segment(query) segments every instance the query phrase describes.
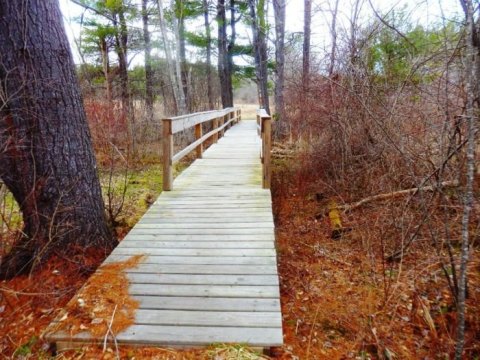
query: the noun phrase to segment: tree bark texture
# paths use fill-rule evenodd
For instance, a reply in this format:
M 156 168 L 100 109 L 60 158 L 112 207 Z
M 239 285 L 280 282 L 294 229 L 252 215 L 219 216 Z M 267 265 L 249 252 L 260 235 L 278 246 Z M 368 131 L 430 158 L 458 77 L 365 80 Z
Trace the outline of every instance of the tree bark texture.
M 40 0 L 18 1 L 0 0 L 0 93 L 0 177 L 14 196 L 22 211 L 24 223 L 24 237 L 17 241 L 10 253 L 3 260 L 0 267 L 0 277 L 7 278 L 36 267 L 54 253 L 69 254 L 73 249 L 81 252 L 90 247 L 99 247 L 108 252 L 117 244 L 107 225 L 91 140 L 70 50 L 57 0 Z
M 225 0 L 217 0 L 217 14 L 216 18 L 218 26 L 218 71 L 219 75 L 222 104 L 224 108 L 231 107 L 233 106 L 232 85 L 232 73 L 229 71 L 227 42 L 227 28 Z
M 463 358 L 463 352 L 465 340 L 465 314 L 466 310 L 467 274 L 467 267 L 469 259 L 470 235 L 470 220 L 473 207 L 474 197 L 473 187 L 475 179 L 475 152 L 477 125 L 478 119 L 476 115 L 478 109 L 475 108 L 476 92 L 478 82 L 476 69 L 479 53 L 479 48 L 475 46 L 476 40 L 476 31 L 474 15 L 474 5 L 471 0 L 461 1 L 465 11 L 466 29 L 466 53 L 464 59 L 465 64 L 466 98 L 465 113 L 466 111 L 467 137 L 466 164 L 466 184 L 464 192 L 464 204 L 462 220 L 462 226 L 461 249 L 458 284 L 457 307 L 457 333 L 455 355 L 455 359 L 459 360 Z
M 154 101 L 153 88 L 153 77 L 152 58 L 151 51 L 152 47 L 150 38 L 149 25 L 148 0 L 142 0 L 142 12 L 143 34 L 144 43 L 145 65 L 145 102 L 146 118 L 149 122 L 153 120 L 153 105 Z

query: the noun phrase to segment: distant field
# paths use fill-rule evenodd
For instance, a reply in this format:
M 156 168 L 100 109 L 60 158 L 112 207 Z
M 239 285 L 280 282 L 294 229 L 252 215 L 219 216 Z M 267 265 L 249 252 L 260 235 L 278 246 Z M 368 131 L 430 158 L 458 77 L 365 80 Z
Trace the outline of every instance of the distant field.
M 258 105 L 256 104 L 241 104 L 237 103 L 234 105 L 241 108 L 242 115 L 242 119 L 255 119 L 256 115 L 256 112 L 258 108 Z

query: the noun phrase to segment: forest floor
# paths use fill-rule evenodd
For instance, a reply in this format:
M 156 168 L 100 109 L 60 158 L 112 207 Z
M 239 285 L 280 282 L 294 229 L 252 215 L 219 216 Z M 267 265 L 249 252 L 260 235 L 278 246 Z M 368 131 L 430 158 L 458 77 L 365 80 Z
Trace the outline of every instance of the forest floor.
M 318 217 L 319 205 L 315 198 L 315 186 L 300 184 L 286 172 L 282 165 L 274 168 L 274 178 L 272 191 L 275 218 L 285 345 L 273 351 L 272 358 L 281 359 L 448 359 L 454 346 L 455 320 L 451 296 L 438 263 L 423 247 L 414 247 L 401 263 L 389 264 L 378 260 L 377 251 L 367 252 L 366 248 L 380 247 L 379 228 L 385 233 L 387 206 L 381 203 L 360 209 L 342 219 L 350 230 L 338 239 L 332 239 L 329 217 Z M 0 283 L 0 358 L 37 359 L 52 359 L 50 346 L 41 337 L 45 329 L 100 264 L 102 257 L 91 252 L 81 259 L 53 259 L 39 272 Z M 118 354 L 114 347 L 86 346 L 77 350 L 59 353 L 53 358 L 58 359 L 145 359 L 260 359 L 267 358 L 244 347 L 219 345 L 203 350 L 182 351 L 166 349 L 121 347 Z M 161 171 L 158 166 L 150 164 L 131 172 L 127 180 L 124 208 L 118 220 L 118 233 L 121 238 L 160 193 Z M 470 286 L 467 317 L 467 339 L 466 346 L 470 359 L 478 358 L 480 350 L 480 254 L 478 246 L 473 248 L 469 272 Z M 116 173 L 113 182 L 117 196 L 123 193 L 124 176 Z M 104 182 L 108 180 L 108 174 L 103 175 Z

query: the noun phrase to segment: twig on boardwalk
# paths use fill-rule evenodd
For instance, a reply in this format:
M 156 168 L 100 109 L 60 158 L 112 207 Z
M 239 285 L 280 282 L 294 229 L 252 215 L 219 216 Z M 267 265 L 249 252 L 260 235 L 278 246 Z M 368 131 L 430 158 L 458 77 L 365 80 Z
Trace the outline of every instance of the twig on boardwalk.
M 116 311 L 117 307 L 117 303 L 114 308 L 110 322 L 108 324 L 108 328 L 104 338 L 103 351 L 104 353 L 106 350 L 108 335 L 111 334 L 113 338 L 115 346 L 116 352 L 116 356 L 118 360 L 119 358 L 118 344 L 117 342 L 115 334 L 113 333 L 112 326 Z

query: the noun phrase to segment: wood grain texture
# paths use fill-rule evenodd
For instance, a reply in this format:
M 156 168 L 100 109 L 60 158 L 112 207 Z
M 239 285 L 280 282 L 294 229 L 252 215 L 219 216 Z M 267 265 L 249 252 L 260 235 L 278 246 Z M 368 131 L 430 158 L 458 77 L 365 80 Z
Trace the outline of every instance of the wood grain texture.
M 219 134 L 218 142 L 202 152 L 202 158 L 197 160 L 170 184 L 171 191 L 163 193 L 105 261 L 109 263 L 128 259 L 133 255 L 144 254 L 146 258 L 137 267 L 126 270 L 129 281 L 129 294 L 140 303 L 134 325 L 117 335 L 117 342 L 126 344 L 170 346 L 204 346 L 213 343 L 247 343 L 252 346 L 274 346 L 282 344 L 283 340 L 273 218 L 270 189 L 262 189 L 262 165 L 259 158 L 260 140 L 256 133 L 256 124 L 252 121 L 244 121 Z M 95 342 L 103 339 L 93 339 L 87 334 L 78 334 L 72 340 L 66 333 L 47 334 L 49 341 L 70 342 Z M 170 133 L 186 125 L 192 124 L 211 114 L 205 114 L 198 118 L 182 117 Z M 217 127 L 230 120 L 220 116 Z M 197 138 L 201 136 L 197 126 Z

